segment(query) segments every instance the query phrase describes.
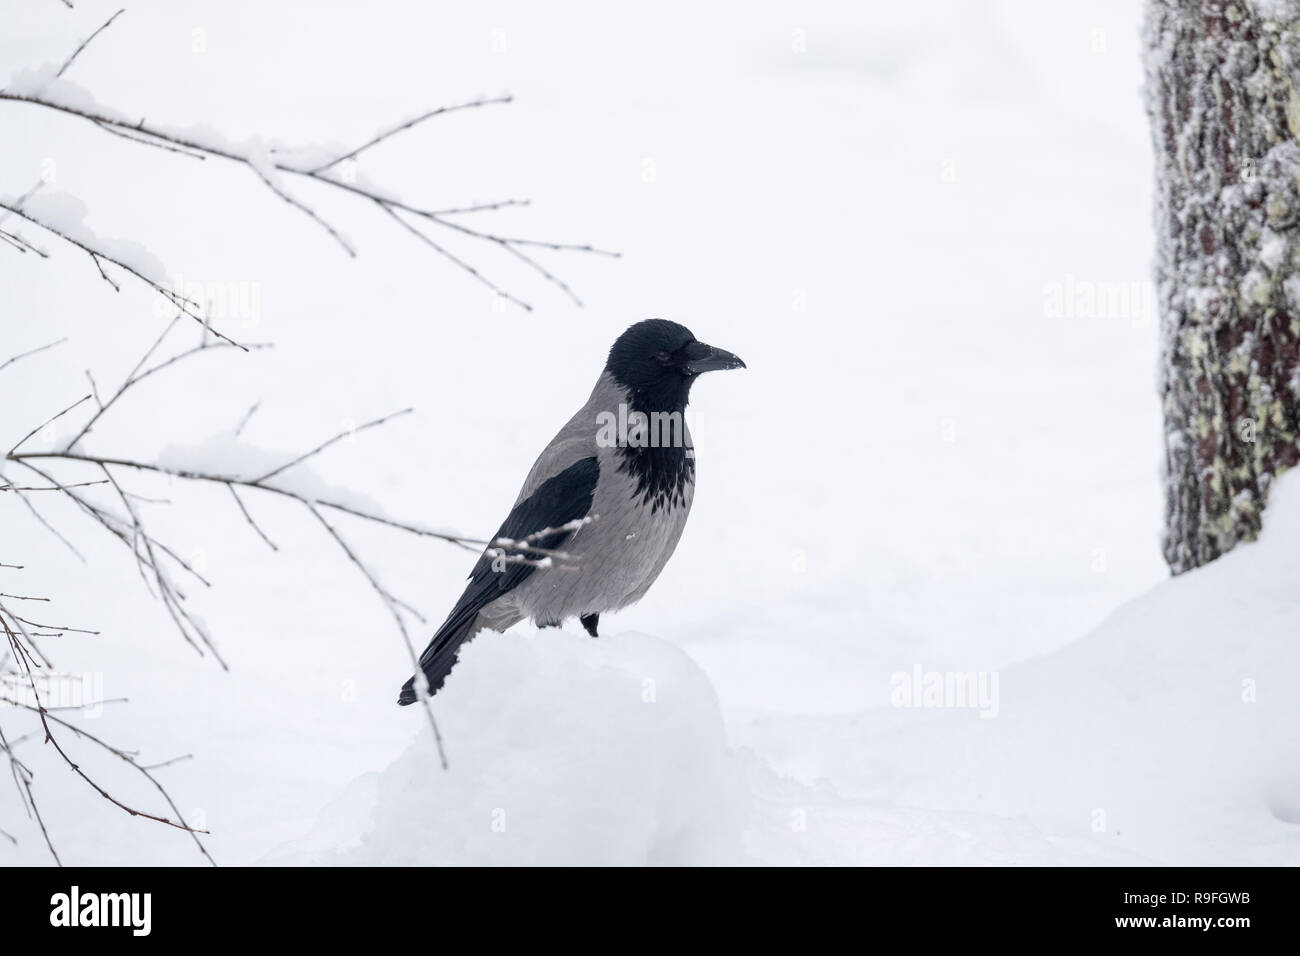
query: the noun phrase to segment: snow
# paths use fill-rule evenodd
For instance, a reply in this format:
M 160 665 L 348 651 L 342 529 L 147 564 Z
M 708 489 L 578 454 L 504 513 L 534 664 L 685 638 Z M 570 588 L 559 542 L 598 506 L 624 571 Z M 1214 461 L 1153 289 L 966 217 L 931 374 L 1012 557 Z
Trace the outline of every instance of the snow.
M 306 837 L 268 856 L 268 864 L 379 865 L 800 863 L 805 864 L 1192 864 L 1285 865 L 1300 861 L 1300 703 L 1284 676 L 1300 670 L 1300 606 L 1293 575 L 1300 562 L 1300 474 L 1279 480 L 1261 539 L 1121 607 L 1095 631 L 1060 651 L 989 676 L 995 705 L 919 708 L 915 699 L 832 718 L 764 720 L 741 735 L 751 746 L 729 748 L 716 694 L 704 672 L 671 644 L 645 634 L 624 633 L 593 640 L 568 632 L 525 629 L 479 638 L 468 647 L 434 708 L 451 749 L 449 771 L 440 769 L 429 729 L 418 731 L 405 754 L 380 772 L 361 777 L 325 810 Z
M 307 500 L 349 509 L 377 519 L 400 523 L 431 535 L 459 538 L 473 538 L 452 528 L 428 526 L 387 512 L 379 501 L 361 491 L 326 480 L 313 466 L 316 456 L 293 465 L 265 481 L 257 481 L 263 476 L 297 459 L 303 452 L 270 451 L 230 433 L 218 433 L 197 444 L 165 446 L 151 459 L 152 463 L 171 473 L 206 474 L 218 479 L 228 478 L 244 482 L 255 482 L 272 491 L 283 491 Z M 253 488 L 245 488 L 248 494 L 255 498 L 259 492 Z
M 161 284 L 166 281 L 167 271 L 161 261 L 142 245 L 132 240 L 101 237 L 85 223 L 88 212 L 87 203 L 75 196 L 60 192 L 40 190 L 26 197 L 0 194 L 0 203 L 27 214 L 42 224 L 85 247 L 133 270 L 147 280 Z M 10 215 L 7 209 L 3 215 Z
M 60 64 L 47 63 L 37 68 L 25 67 L 14 70 L 3 88 L 3 92 L 16 96 L 40 100 L 74 112 L 91 113 L 103 118 L 123 122 L 130 122 L 125 114 L 106 108 L 98 102 L 93 93 L 80 84 L 57 76 Z
M 306 840 L 271 855 L 266 862 L 364 865 L 487 864 L 613 865 L 722 863 L 738 857 L 746 812 L 740 762 L 728 749 L 719 704 L 705 673 L 678 648 L 650 636 L 626 633 L 599 640 L 562 631 L 524 628 L 467 646 L 457 667 L 455 684 L 437 698 L 434 709 L 448 747 L 449 771 L 441 770 L 431 732 L 425 725 L 401 757 L 381 772 L 361 778 L 330 807 Z

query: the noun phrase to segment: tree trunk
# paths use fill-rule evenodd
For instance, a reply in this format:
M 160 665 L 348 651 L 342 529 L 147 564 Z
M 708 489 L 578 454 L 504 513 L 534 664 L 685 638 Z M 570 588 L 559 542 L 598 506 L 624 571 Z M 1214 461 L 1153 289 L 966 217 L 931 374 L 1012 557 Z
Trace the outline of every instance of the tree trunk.
M 1300 458 L 1297 436 L 1300 407 L 1300 116 L 1300 0 L 1149 0 L 1145 29 L 1146 97 L 1156 157 L 1156 279 L 1162 331 L 1160 378 L 1166 441 L 1166 519 L 1164 555 L 1174 574 L 1199 566 L 1257 535 L 1271 482 Z

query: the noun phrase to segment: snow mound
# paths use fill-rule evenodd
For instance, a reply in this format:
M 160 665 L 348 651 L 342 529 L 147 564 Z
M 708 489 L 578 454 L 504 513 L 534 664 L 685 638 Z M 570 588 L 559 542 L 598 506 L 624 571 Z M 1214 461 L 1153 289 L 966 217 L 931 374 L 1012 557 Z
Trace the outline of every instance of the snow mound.
M 716 696 L 707 677 L 683 652 L 658 639 L 632 632 L 594 639 L 563 631 L 519 627 L 504 635 L 485 632 L 465 648 L 453 676 L 432 703 L 451 766 L 444 772 L 421 708 L 394 709 L 395 719 L 408 719 L 422 727 L 405 753 L 386 770 L 360 778 L 320 816 L 308 838 L 273 854 L 267 861 L 279 864 L 360 865 L 563 865 L 712 864 L 738 861 L 747 809 L 742 772 L 729 751 Z
M 1118 610 L 1090 634 L 1057 652 L 1001 671 L 997 715 L 987 720 L 971 708 L 928 709 L 878 708 L 847 718 L 774 719 L 749 742 L 803 783 L 781 797 L 777 783 L 756 775 L 764 809 L 787 805 L 747 837 L 752 852 L 768 861 L 944 864 L 1013 862 L 1193 865 L 1296 865 L 1300 858 L 1300 481 L 1300 472 L 1282 477 L 1273 489 L 1260 538 L 1201 568 L 1168 581 Z M 789 807 L 798 807 L 809 839 L 789 840 Z
M 1085 819 L 1094 839 L 1169 864 L 1295 864 L 1300 858 L 1300 696 L 1296 691 L 1300 655 L 1300 475 L 1288 475 L 1274 488 L 1259 541 L 1239 547 L 1211 564 L 1167 582 L 1118 611 L 1089 636 L 1056 654 L 1009 670 L 1003 683 L 1003 718 L 967 728 L 967 749 L 952 759 L 957 766 L 981 772 L 983 802 L 998 801 L 1004 813 L 1023 813 L 1047 831 L 1075 835 Z

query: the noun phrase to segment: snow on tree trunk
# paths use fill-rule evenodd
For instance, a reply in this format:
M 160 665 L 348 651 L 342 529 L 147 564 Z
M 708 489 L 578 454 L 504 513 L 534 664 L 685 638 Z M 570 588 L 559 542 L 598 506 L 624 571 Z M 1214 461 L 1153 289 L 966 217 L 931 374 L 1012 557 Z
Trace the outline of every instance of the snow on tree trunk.
M 1175 575 L 1203 564 L 1257 535 L 1272 480 L 1300 459 L 1297 422 L 1300 404 L 1300 124 L 1300 0 L 1149 0 L 1145 29 L 1146 97 L 1156 156 L 1156 277 L 1162 325 L 1161 390 L 1166 440 L 1166 522 L 1164 555 Z

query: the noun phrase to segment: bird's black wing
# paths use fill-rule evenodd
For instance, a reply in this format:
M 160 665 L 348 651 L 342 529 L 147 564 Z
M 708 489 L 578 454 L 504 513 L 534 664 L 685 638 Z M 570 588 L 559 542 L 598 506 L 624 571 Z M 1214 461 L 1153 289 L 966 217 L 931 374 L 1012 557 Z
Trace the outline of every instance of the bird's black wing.
M 439 689 L 455 662 L 458 648 L 469 637 L 477 614 L 493 601 L 517 587 L 538 569 L 535 564 L 512 560 L 501 562 L 485 553 L 474 566 L 466 589 L 419 659 L 419 663 L 428 680 L 431 695 Z M 556 528 L 587 516 L 591 509 L 600 469 L 594 456 L 580 460 L 540 484 L 530 496 L 517 504 L 493 538 L 520 540 L 548 528 Z M 573 531 L 558 531 L 530 542 L 535 547 L 551 550 L 561 548 Z M 416 697 L 413 677 L 403 686 L 398 702 L 403 705 L 413 703 Z M 502 549 L 507 556 L 536 559 L 536 554 L 524 550 Z

